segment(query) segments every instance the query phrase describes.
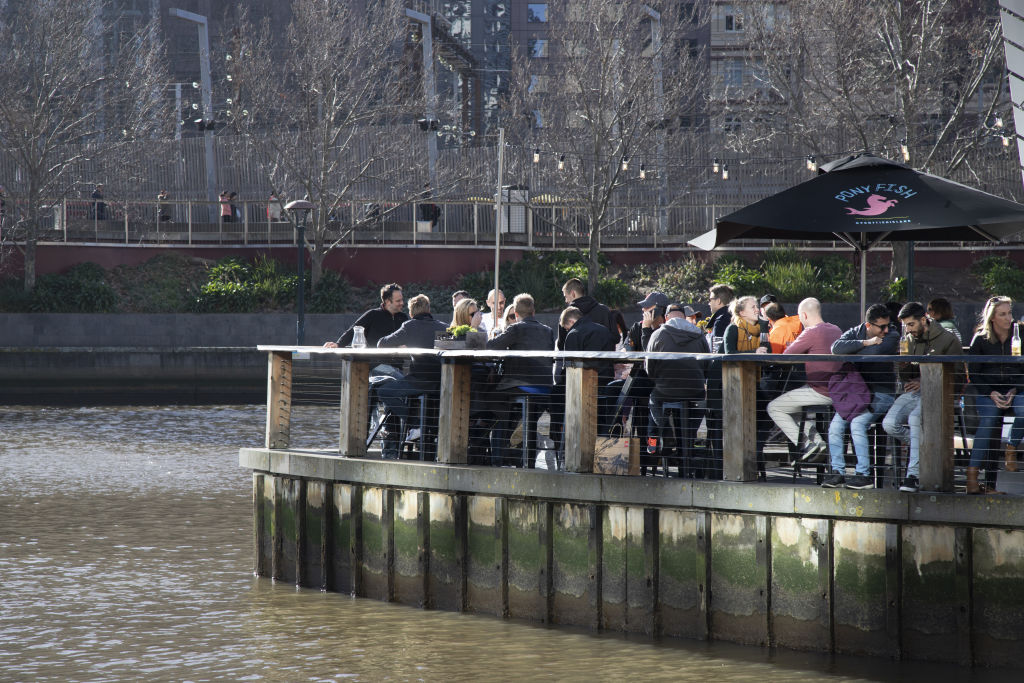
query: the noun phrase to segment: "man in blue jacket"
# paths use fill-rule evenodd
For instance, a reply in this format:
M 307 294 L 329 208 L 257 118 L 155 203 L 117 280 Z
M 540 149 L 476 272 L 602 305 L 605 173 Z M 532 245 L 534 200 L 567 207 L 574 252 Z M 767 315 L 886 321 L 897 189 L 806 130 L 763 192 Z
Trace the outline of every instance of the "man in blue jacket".
M 870 457 L 867 430 L 870 425 L 885 415 L 894 402 L 894 375 L 891 363 L 863 363 L 855 365 L 871 392 L 873 398 L 869 407 L 851 420 L 847 421 L 837 411 L 830 425 L 828 439 L 832 473 L 823 481 L 822 486 L 828 488 L 844 487 L 854 489 L 873 488 L 873 483 L 870 474 Z M 876 303 L 868 308 L 865 315 L 866 322 L 846 331 L 831 345 L 831 352 L 836 355 L 898 355 L 899 333 L 894 325 L 890 324 L 890 314 L 886 306 Z M 852 477 L 845 477 L 845 431 L 849 426 L 857 461 L 855 473 Z

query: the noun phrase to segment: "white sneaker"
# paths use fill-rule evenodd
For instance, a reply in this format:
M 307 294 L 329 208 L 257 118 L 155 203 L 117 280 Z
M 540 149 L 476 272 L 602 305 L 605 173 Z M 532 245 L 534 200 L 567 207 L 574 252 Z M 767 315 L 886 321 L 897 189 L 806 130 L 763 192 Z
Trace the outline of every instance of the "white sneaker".
M 408 432 L 406 439 L 406 441 L 415 441 L 421 438 L 421 430 L 418 428 L 411 428 Z

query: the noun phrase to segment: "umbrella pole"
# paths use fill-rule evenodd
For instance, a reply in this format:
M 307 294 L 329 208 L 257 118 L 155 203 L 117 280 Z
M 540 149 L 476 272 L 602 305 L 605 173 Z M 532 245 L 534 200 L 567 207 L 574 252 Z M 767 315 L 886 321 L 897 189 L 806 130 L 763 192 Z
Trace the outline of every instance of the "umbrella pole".
M 860 271 L 860 311 L 862 316 L 865 315 L 866 307 L 866 282 L 867 276 L 866 259 L 867 253 L 866 249 L 861 248 L 859 251 Z M 861 322 L 867 322 L 865 320 Z

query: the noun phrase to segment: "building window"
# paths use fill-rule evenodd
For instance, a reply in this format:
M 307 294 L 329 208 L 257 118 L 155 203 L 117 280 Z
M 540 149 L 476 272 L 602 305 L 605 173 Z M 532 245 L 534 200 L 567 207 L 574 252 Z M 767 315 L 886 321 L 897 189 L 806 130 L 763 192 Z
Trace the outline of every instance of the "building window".
M 740 87 L 743 85 L 744 73 L 744 63 L 742 59 L 728 59 L 724 65 L 723 82 L 726 87 Z
M 547 23 L 548 19 L 548 3 L 528 3 L 527 8 L 527 21 L 530 23 Z
M 529 42 L 530 58 L 546 58 L 548 55 L 548 40 L 544 39 L 531 39 Z
M 723 8 L 724 20 L 724 30 L 727 32 L 743 32 L 743 18 L 741 13 L 732 6 L 726 6 Z

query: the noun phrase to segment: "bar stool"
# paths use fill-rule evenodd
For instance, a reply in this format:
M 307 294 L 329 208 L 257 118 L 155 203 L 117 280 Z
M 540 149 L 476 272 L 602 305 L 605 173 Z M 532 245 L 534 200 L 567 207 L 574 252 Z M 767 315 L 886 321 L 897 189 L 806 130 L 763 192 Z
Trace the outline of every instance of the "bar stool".
M 513 398 L 513 402 L 519 406 L 522 423 L 522 468 L 535 468 L 535 463 L 531 456 L 531 451 L 536 452 L 536 424 L 541 414 L 547 406 L 547 400 L 553 390 L 549 385 L 527 385 L 516 387 L 518 393 Z
M 827 444 L 829 425 L 833 412 L 833 408 L 829 403 L 819 405 L 808 405 L 803 407 L 799 424 L 799 434 L 803 434 L 812 414 L 814 417 L 814 425 L 820 436 Z M 826 450 L 825 462 L 807 463 L 800 461 L 800 453 L 794 453 L 794 447 L 789 443 L 789 450 L 793 465 L 793 481 L 801 476 L 803 468 L 813 468 L 815 472 L 815 482 L 820 485 L 823 481 L 825 470 L 830 459 Z
M 428 427 L 428 416 L 432 417 L 437 413 L 435 397 L 427 392 L 406 398 L 407 403 L 415 403 L 418 415 L 420 428 L 420 438 L 414 441 L 409 441 L 408 437 L 410 429 L 408 419 L 403 419 L 400 426 L 402 447 L 408 449 L 410 453 L 418 453 L 418 460 L 435 460 L 436 456 L 433 447 L 433 439 L 434 431 Z
M 698 425 L 692 425 L 691 414 L 697 415 L 700 407 L 701 400 L 694 399 L 668 402 L 662 404 L 666 415 L 672 416 L 673 433 L 677 447 L 678 456 L 677 465 L 677 477 L 694 478 L 696 471 L 693 465 L 694 445 Z M 665 477 L 669 476 L 668 457 L 663 450 L 661 457 L 662 465 Z

